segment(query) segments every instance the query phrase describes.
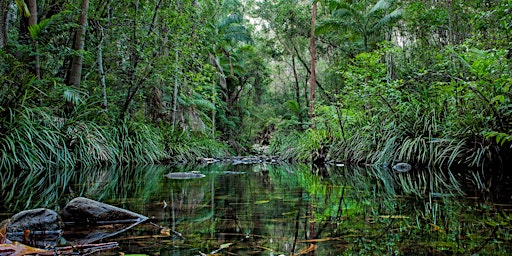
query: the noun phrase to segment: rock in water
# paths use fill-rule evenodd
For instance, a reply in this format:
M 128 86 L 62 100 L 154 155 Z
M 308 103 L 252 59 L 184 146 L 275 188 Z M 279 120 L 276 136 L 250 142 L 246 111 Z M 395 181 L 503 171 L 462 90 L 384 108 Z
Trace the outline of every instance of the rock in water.
M 13 215 L 10 219 L 3 221 L 0 225 L 0 227 L 6 225 L 7 231 L 7 238 L 12 241 L 27 243 L 40 247 L 51 246 L 56 246 L 61 239 L 63 224 L 63 222 L 55 211 L 43 208 L 37 208 L 39 209 L 26 210 Z
M 43 208 L 37 208 L 39 209 L 26 210 L 18 213 L 11 217 L 10 222 L 7 226 L 7 232 L 11 233 L 20 232 L 24 232 L 25 230 L 36 231 L 53 231 L 62 230 L 63 224 L 59 216 L 55 211 Z
M 201 178 L 205 177 L 205 175 L 200 173 L 190 172 L 173 172 L 165 175 L 165 177 L 172 179 L 190 179 Z
M 66 222 L 99 224 L 110 223 L 133 222 L 140 222 L 148 219 L 147 217 L 127 210 L 103 203 L 86 198 L 79 197 L 70 201 L 61 212 L 62 219 Z
M 411 170 L 412 168 L 412 166 L 410 164 L 406 163 L 398 163 L 391 168 L 397 172 L 407 172 Z

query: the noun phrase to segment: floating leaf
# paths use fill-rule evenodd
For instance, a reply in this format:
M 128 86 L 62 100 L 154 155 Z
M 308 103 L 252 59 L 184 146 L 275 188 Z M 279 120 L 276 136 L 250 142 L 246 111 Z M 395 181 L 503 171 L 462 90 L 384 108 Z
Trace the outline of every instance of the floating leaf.
M 224 249 L 229 247 L 234 244 L 232 243 L 227 243 L 220 245 L 220 249 Z
M 256 201 L 254 204 L 258 205 L 261 204 L 265 204 L 270 202 L 270 200 L 258 200 L 260 201 Z
M 162 228 L 160 231 L 160 234 L 163 235 L 170 236 L 171 234 L 170 235 L 171 231 L 170 228 L 164 227 L 166 228 Z

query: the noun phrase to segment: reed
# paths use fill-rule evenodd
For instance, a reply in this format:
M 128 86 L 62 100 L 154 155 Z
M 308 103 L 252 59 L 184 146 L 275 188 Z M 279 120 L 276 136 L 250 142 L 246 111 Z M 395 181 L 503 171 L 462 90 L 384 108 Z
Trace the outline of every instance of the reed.
M 147 124 L 139 122 L 125 122 L 116 127 L 113 128 L 112 132 L 115 139 L 116 145 L 118 151 L 117 160 L 120 163 L 128 163 L 145 164 L 154 163 L 165 158 L 167 156 L 164 149 L 161 136 L 156 129 Z
M 9 119 L 4 124 L 5 133 L 0 140 L 0 150 L 2 154 L 0 165 L 0 169 L 5 169 L 12 170 L 18 167 L 23 169 L 38 170 L 47 168 L 54 165 L 73 166 L 74 162 L 60 132 L 55 126 L 55 122 L 48 122 L 51 118 L 46 109 L 34 108 L 36 109 L 24 108 L 21 110 L 11 110 Z

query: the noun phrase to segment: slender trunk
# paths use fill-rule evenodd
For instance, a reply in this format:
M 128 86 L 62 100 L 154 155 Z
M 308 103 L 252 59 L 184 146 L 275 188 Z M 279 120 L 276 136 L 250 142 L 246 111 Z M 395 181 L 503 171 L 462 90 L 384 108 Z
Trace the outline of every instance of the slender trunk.
M 386 68 L 386 79 L 389 85 L 395 78 L 395 69 L 394 62 L 393 53 L 391 50 L 387 50 L 385 54 Z M 392 39 L 392 30 L 390 30 L 386 32 L 386 40 L 390 42 Z
M 124 104 L 120 114 L 120 120 L 124 120 L 129 107 L 133 98 L 142 87 L 144 82 L 153 70 L 150 63 L 144 68 L 144 73 L 142 71 L 143 77 L 137 81 L 137 74 L 140 74 L 140 72 L 136 72 L 139 63 L 140 57 L 135 49 L 138 44 L 139 46 L 137 35 L 137 22 L 139 10 L 139 1 L 137 1 L 133 4 L 134 6 L 134 13 L 132 25 L 132 34 L 131 43 L 133 48 L 130 60 L 131 64 L 129 70 L 127 71 L 131 73 L 131 84 L 128 90 Z M 160 0 L 156 5 L 153 13 L 154 13 L 151 24 L 149 24 L 149 28 L 147 32 L 147 38 L 151 34 L 155 25 L 157 18 L 158 11 L 163 0 Z M 143 41 L 140 47 L 141 51 L 145 51 L 147 41 Z M 156 51 L 155 53 L 153 57 L 156 57 Z M 148 73 L 143 74 L 147 71 Z
M 37 50 L 37 46 L 35 42 L 31 37 L 29 30 L 29 27 L 32 26 L 37 25 L 37 0 L 26 0 L 19 4 L 23 4 L 24 6 L 18 8 L 23 11 L 23 17 L 20 18 L 19 37 L 19 44 L 27 47 L 22 47 L 19 49 L 28 49 L 28 51 L 24 50 L 17 51 L 17 57 L 22 61 L 28 64 L 30 70 L 33 75 L 39 78 L 40 76 L 39 60 Z
M 209 53 L 209 57 L 211 65 L 215 67 L 219 73 L 219 82 L 220 86 L 224 89 L 227 89 L 227 83 L 225 75 L 223 70 L 220 64 L 220 60 L 218 56 L 214 56 L 213 54 Z M 212 111 L 212 138 L 215 138 L 216 123 L 215 118 L 216 120 L 216 109 L 214 108 Z M 213 96 L 212 102 L 215 107 L 216 104 L 216 86 L 214 83 L 212 86 L 212 98 Z M 212 47 L 215 49 L 216 47 L 217 46 Z
M 31 60 L 33 63 L 33 69 L 34 74 L 37 78 L 41 78 L 40 58 L 39 55 L 37 44 L 34 38 L 33 37 L 31 41 L 33 46 L 34 54 L 32 58 L 31 56 Z M 37 25 L 37 1 L 35 0 L 30 0 L 28 1 L 27 2 L 27 6 L 30 12 L 30 16 L 28 19 L 28 27 Z
M 178 74 L 179 67 L 178 63 L 179 59 L 179 54 L 177 49 L 175 52 L 175 66 L 176 64 L 175 73 L 175 80 L 173 98 L 173 106 L 172 125 L 172 131 L 174 131 L 176 123 L 177 106 L 178 86 L 179 85 Z
M 315 27 L 317 12 L 317 2 L 315 1 L 312 6 L 311 32 L 310 37 L 310 42 L 311 64 L 311 74 L 309 84 L 310 82 L 310 118 L 313 119 L 315 115 L 314 113 L 315 109 L 315 101 L 316 79 L 316 58 L 315 35 Z
M 296 55 L 295 55 L 299 61 L 306 70 L 308 74 L 311 74 L 311 72 L 310 68 L 303 58 L 300 55 L 296 47 L 294 45 L 294 48 Z M 317 80 L 315 80 L 315 83 L 318 88 L 325 93 L 325 97 L 326 95 L 332 103 L 334 100 L 331 95 L 326 93 L 326 90 L 322 87 L 321 83 Z M 308 83 L 308 79 L 307 78 L 306 84 Z M 308 102 L 307 105 L 309 106 Z M 316 76 L 315 77 L 316 79 Z
M 89 4 L 89 0 L 83 0 L 81 6 L 81 10 L 78 21 L 78 26 L 75 32 L 75 36 L 74 41 L 73 50 L 77 52 L 72 59 L 72 61 L 68 76 L 69 80 L 67 84 L 71 86 L 79 87 L 80 85 L 82 72 L 83 58 L 83 53 L 85 40 L 87 19 L 87 13 Z
M 308 86 L 309 78 L 306 77 L 304 83 L 304 88 L 303 86 L 304 91 L 304 95 L 306 104 L 306 108 L 310 108 L 310 103 L 308 95 Z
M 108 103 L 107 98 L 106 87 L 105 74 L 103 64 L 102 48 L 103 36 L 102 36 L 101 35 L 100 41 L 98 47 L 98 70 L 100 78 L 100 82 L 102 89 L 103 102 L 101 107 L 106 111 L 108 110 Z M 103 35 L 103 28 L 100 27 L 100 33 Z
M 299 108 L 299 112 L 298 115 L 299 121 L 301 121 L 300 106 L 300 88 L 299 81 L 296 68 L 295 57 L 296 56 L 292 55 L 292 64 L 293 74 L 295 82 L 295 97 Z
M 28 26 L 32 26 L 37 24 L 37 1 L 35 0 L 27 0 L 26 3 L 27 6 L 30 13 L 30 15 L 28 18 Z
M 216 127 L 215 129 L 216 124 L 215 120 L 216 116 L 216 112 L 215 107 L 212 110 L 212 139 L 215 139 L 215 133 Z M 215 84 L 212 84 L 212 96 L 215 97 L 216 92 L 215 88 Z M 215 106 L 215 98 L 213 98 L 212 102 L 214 106 Z
M 11 1 L 9 0 L 0 0 L 0 49 L 7 45 L 8 36 L 7 31 L 8 24 L 7 20 L 9 8 Z
M 285 43 L 278 37 L 277 36 L 278 41 L 282 44 L 291 56 L 292 64 L 292 70 L 294 78 L 295 91 L 295 95 L 296 101 L 300 110 L 300 88 L 296 65 L 295 58 L 295 54 L 286 43 Z M 299 112 L 298 115 L 299 121 L 301 121 L 301 116 Z
M 336 104 L 335 107 L 337 112 L 338 120 L 338 124 L 340 128 L 343 140 L 346 141 L 344 129 L 342 118 L 343 118 L 343 112 L 342 112 L 340 104 Z

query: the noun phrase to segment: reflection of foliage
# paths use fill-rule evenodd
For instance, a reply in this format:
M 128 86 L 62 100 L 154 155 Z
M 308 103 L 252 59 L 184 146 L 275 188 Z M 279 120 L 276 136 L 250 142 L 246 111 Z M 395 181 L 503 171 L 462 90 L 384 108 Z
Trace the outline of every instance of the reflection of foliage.
M 44 207 L 58 208 L 58 204 L 77 196 L 85 196 L 154 217 L 153 221 L 163 227 L 168 227 L 181 233 L 186 237 L 186 243 L 175 241 L 177 247 L 161 249 L 178 251 L 189 250 L 213 251 L 226 243 L 235 242 L 230 248 L 231 252 L 243 255 L 252 250 L 272 249 L 283 254 L 291 253 L 290 245 L 296 243 L 295 254 L 307 246 L 300 242 L 310 231 L 310 223 L 314 224 L 313 236 L 317 241 L 317 254 L 324 255 L 335 253 L 339 255 L 384 254 L 391 252 L 395 254 L 450 254 L 471 253 L 505 255 L 510 250 L 512 218 L 508 214 L 500 214 L 495 205 L 470 201 L 462 197 L 462 189 L 455 175 L 438 170 L 414 170 L 408 173 L 395 173 L 386 168 L 333 168 L 314 170 L 305 165 L 256 165 L 252 166 L 215 164 L 203 166 L 150 166 L 126 168 L 108 168 L 76 170 L 57 170 L 22 172 L 22 178 L 17 179 L 1 174 L 1 197 L 7 199 L 2 207 L 16 210 L 25 208 Z M 164 178 L 164 174 L 171 172 L 192 172 L 199 172 L 207 176 L 201 179 L 175 180 Z M 141 241 L 149 247 L 136 247 L 141 252 L 154 249 L 158 246 L 149 230 L 132 230 L 131 236 L 148 235 L 148 240 Z

